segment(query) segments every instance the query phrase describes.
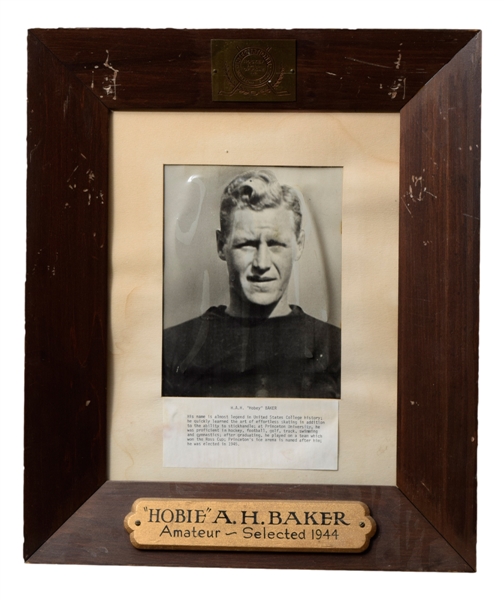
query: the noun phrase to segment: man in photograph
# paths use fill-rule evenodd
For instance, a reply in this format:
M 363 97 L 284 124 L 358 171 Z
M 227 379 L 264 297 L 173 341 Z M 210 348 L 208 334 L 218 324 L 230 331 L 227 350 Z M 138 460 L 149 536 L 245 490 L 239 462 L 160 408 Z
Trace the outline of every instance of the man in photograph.
M 304 246 L 300 198 L 293 188 L 279 183 L 274 174 L 266 170 L 253 170 L 235 177 L 227 186 L 222 195 L 220 213 L 220 229 L 217 233 L 217 254 L 227 264 L 229 287 L 229 305 L 209 308 L 202 316 L 165 330 L 163 341 L 163 396 L 340 398 L 340 329 L 308 315 L 298 306 L 288 304 L 287 290 L 294 263 L 301 258 Z

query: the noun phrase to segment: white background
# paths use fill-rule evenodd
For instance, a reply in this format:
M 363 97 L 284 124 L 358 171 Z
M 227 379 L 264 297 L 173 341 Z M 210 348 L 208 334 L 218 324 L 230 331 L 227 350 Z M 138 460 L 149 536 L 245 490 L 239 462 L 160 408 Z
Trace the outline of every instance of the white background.
M 501 584 L 503 534 L 500 502 L 503 498 L 501 433 L 503 413 L 502 374 L 503 353 L 501 347 L 504 336 L 501 304 L 503 195 L 501 179 L 503 126 L 501 117 L 503 92 L 502 48 L 500 44 L 501 1 L 368 1 L 264 1 L 242 2 L 206 1 L 88 1 L 0 0 L 1 161 L 0 230 L 1 290 L 0 376 L 2 411 L 0 441 L 2 504 L 0 564 L 3 598 L 18 598 L 46 595 L 55 599 L 107 598 L 112 594 L 120 599 L 182 596 L 186 598 L 297 598 L 350 595 L 355 598 L 379 597 L 396 598 L 453 598 L 497 597 Z M 22 559 L 22 420 L 23 398 L 23 307 L 25 248 L 26 29 L 33 27 L 164 27 L 187 28 L 240 27 L 313 28 L 455 28 L 483 29 L 483 143 L 481 315 L 479 442 L 479 513 L 478 574 L 461 574 L 383 573 L 166 569 L 154 568 L 24 565 Z

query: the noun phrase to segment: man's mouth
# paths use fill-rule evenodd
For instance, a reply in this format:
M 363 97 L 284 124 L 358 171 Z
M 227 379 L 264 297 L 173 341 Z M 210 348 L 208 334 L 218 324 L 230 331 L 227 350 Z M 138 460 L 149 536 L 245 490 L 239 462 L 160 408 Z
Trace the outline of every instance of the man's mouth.
M 258 283 L 265 283 L 273 281 L 275 281 L 275 278 L 269 277 L 252 276 L 248 276 L 247 279 L 249 282 Z

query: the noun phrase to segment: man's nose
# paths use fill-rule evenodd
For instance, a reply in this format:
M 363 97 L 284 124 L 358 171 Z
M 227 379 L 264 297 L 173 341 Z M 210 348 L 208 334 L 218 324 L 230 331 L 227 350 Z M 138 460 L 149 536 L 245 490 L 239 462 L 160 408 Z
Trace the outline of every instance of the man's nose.
M 253 266 L 256 269 L 262 271 L 267 271 L 271 266 L 271 260 L 269 248 L 266 244 L 259 244 L 254 257 Z

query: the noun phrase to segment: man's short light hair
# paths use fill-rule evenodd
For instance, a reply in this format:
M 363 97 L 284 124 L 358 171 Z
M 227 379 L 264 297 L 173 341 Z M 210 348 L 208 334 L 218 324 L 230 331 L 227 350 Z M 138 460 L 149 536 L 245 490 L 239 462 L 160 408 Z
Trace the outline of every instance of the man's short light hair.
M 235 177 L 227 186 L 222 195 L 220 211 L 220 225 L 222 234 L 227 238 L 232 224 L 232 214 L 235 209 L 249 208 L 258 211 L 268 208 L 275 208 L 283 205 L 294 213 L 294 229 L 297 239 L 301 232 L 302 217 L 300 201 L 298 194 L 293 187 L 280 184 L 275 176 L 271 171 L 262 169 L 249 171 Z

